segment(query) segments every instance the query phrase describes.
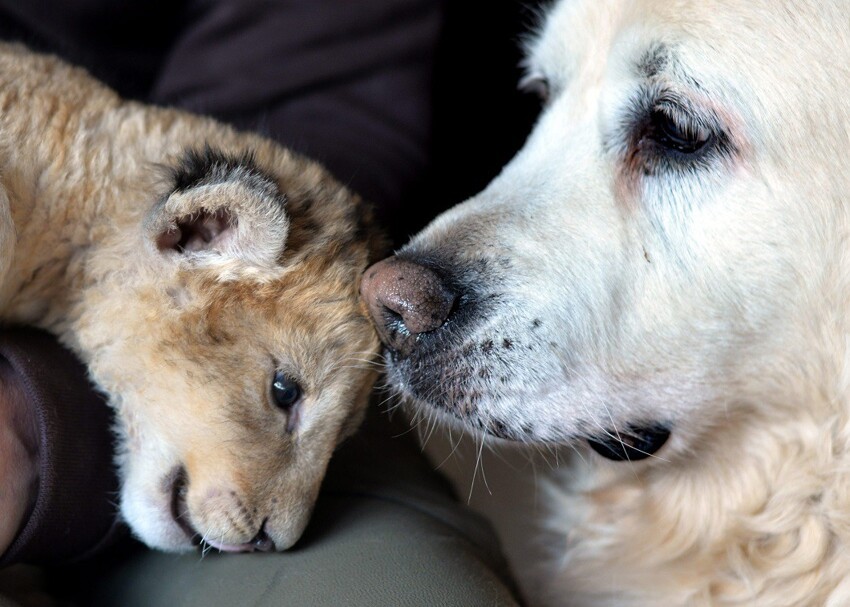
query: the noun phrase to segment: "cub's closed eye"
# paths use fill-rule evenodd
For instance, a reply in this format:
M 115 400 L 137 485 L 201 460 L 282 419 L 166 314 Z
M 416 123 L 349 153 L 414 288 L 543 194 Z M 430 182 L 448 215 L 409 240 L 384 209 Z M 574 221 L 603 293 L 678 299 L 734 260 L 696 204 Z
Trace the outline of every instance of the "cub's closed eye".
M 302 394 L 302 389 L 298 382 L 287 375 L 280 371 L 276 371 L 274 375 L 271 390 L 273 402 L 282 410 L 288 412 L 301 400 Z

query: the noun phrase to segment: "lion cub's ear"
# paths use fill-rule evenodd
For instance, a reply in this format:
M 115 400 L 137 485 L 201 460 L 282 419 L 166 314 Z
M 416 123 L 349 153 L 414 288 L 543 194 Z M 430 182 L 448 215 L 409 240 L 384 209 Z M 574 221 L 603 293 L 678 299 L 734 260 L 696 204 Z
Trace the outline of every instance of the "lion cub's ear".
M 157 253 L 193 267 L 201 267 L 221 270 L 223 278 L 249 271 L 273 271 L 277 266 L 285 245 L 289 224 L 285 209 L 285 199 L 274 180 L 257 167 L 250 155 L 230 156 L 208 147 L 198 151 L 189 151 L 172 171 L 173 189 L 149 211 L 145 224 L 146 237 Z

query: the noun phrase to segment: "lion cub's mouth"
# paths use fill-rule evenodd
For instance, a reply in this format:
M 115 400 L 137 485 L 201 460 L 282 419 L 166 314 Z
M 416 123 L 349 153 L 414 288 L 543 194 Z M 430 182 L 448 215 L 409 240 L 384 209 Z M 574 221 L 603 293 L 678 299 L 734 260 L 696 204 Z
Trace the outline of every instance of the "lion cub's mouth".
M 247 543 L 239 544 L 227 544 L 205 537 L 196 530 L 192 524 L 187 502 L 188 488 L 188 477 L 184 467 L 179 467 L 174 469 L 169 476 L 173 478 L 171 485 L 171 500 L 170 504 L 171 514 L 175 522 L 186 535 L 194 546 L 209 547 L 222 552 L 276 552 L 276 546 L 274 542 L 265 531 L 266 521 L 264 520 L 257 535 Z
M 188 492 L 188 480 L 186 472 L 183 467 L 176 467 L 169 475 L 173 479 L 171 483 L 171 500 L 170 504 L 172 517 L 176 523 L 191 541 L 193 545 L 200 545 L 201 541 L 201 536 L 194 528 L 191 523 L 186 499 Z

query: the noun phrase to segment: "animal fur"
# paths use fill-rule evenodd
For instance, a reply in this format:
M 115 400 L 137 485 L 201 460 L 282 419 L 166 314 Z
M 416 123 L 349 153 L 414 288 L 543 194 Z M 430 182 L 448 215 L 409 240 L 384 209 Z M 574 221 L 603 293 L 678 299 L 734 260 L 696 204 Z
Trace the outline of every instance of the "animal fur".
M 81 71 L 51 56 L 33 54 L 21 46 L 0 45 L 0 317 L 6 323 L 36 325 L 54 333 L 86 362 L 92 377 L 117 411 L 122 514 L 137 535 L 151 547 L 187 551 L 200 539 L 224 550 L 251 549 L 250 542 L 262 531 L 280 550 L 292 545 L 304 529 L 328 461 L 336 445 L 358 425 L 374 375 L 369 365 L 378 343 L 358 298 L 358 280 L 378 242 L 363 204 L 316 165 L 259 136 L 239 132 L 206 118 L 126 101 Z M 290 412 L 276 407 L 269 392 L 277 370 L 299 382 L 303 397 Z
M 523 149 L 484 192 L 437 218 L 399 254 L 407 260 L 423 260 L 452 280 L 474 312 L 433 338 L 433 348 L 408 358 L 389 356 L 389 379 L 429 417 L 435 411 L 470 428 L 533 445 L 574 447 L 576 452 L 547 482 L 546 501 L 536 510 L 509 510 L 518 493 L 508 494 L 503 508 L 516 520 L 546 513 L 538 529 L 552 559 L 538 562 L 527 593 L 542 604 L 610 606 L 850 606 L 850 170 L 846 159 L 850 136 L 850 6 L 839 0 L 558 0 L 546 12 L 538 33 L 528 40 L 527 85 L 546 91 L 543 113 Z M 609 462 L 590 449 L 586 439 L 602 436 L 614 441 L 628 425 L 659 422 L 669 426 L 672 436 L 652 458 L 631 462 Z M 708 141 L 700 153 L 678 153 L 658 130 L 665 119 Z

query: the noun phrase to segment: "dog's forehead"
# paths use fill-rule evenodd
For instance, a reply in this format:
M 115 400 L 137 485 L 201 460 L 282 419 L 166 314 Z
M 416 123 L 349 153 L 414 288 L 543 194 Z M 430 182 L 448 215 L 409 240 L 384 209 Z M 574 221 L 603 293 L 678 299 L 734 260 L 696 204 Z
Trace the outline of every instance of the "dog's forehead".
M 684 15 L 695 16 L 696 12 L 670 10 L 669 3 L 661 3 L 650 0 L 627 3 L 620 0 L 562 0 L 552 5 L 548 14 L 544 16 L 536 33 L 529 38 L 526 47 L 526 63 L 529 69 L 546 75 L 556 86 L 565 84 L 581 76 L 583 72 L 605 70 L 612 60 L 625 59 L 641 71 L 649 70 L 653 74 L 668 64 L 671 50 L 669 42 L 674 38 L 681 43 L 682 36 L 675 36 L 676 31 L 690 31 L 692 38 L 697 39 L 693 25 L 688 23 Z
M 846 24 L 848 8 L 837 0 L 802 3 L 791 0 L 752 0 L 743 3 L 735 0 L 641 0 L 630 2 L 619 0 L 561 0 L 552 5 L 541 21 L 541 26 L 526 41 L 526 65 L 529 73 L 545 75 L 557 89 L 582 76 L 600 77 L 609 68 L 622 68 L 624 62 L 633 73 L 641 75 L 641 68 L 655 69 L 676 66 L 692 72 L 728 71 L 729 63 L 739 71 L 746 69 L 751 76 L 762 72 L 774 78 L 784 70 L 799 71 L 801 64 L 810 64 L 819 59 L 828 64 L 835 63 L 837 57 L 846 58 L 850 37 L 838 24 Z M 817 36 L 800 36 L 801 32 L 820 32 L 831 40 L 826 46 Z

